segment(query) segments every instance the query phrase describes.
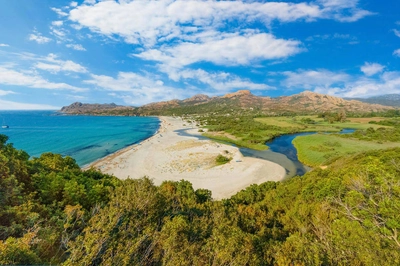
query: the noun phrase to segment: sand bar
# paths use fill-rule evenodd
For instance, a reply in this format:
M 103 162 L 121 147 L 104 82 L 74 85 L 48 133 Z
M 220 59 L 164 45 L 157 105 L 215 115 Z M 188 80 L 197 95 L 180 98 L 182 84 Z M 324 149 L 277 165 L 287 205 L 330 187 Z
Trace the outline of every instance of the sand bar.
M 251 184 L 258 184 L 268 181 L 279 181 L 283 179 L 286 173 L 284 168 L 276 163 L 256 158 L 244 157 L 240 152 L 238 148 L 208 140 L 200 140 L 195 137 L 178 135 L 176 130 L 185 129 L 192 135 L 199 135 L 197 127 L 184 121 L 180 118 L 168 117 L 160 117 L 161 123 L 160 128 L 154 136 L 138 144 L 133 145 L 101 159 L 87 166 L 96 168 L 104 173 L 111 174 L 121 179 L 131 178 L 135 179 L 147 176 L 152 179 L 157 186 L 166 180 L 178 181 L 183 179 L 190 181 L 193 185 L 194 189 L 203 188 L 211 190 L 214 199 L 228 198 Z M 219 154 L 233 158 L 228 164 L 216 166 L 215 159 Z

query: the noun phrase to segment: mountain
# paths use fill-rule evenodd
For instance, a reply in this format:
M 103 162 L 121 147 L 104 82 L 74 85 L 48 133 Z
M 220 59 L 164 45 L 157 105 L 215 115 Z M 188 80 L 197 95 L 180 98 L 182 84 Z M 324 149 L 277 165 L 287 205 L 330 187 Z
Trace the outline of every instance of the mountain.
M 400 94 L 388 94 L 384 95 L 374 96 L 367 98 L 349 98 L 347 99 L 352 99 L 367 103 L 378 104 L 379 104 L 387 106 L 400 107 Z
M 122 111 L 127 112 L 133 112 L 135 108 L 132 107 L 116 105 L 115 103 L 107 104 L 90 104 L 84 103 L 76 102 L 72 104 L 71 105 L 62 107 L 60 111 L 63 113 L 68 114 L 89 114 L 94 115 L 99 114 L 97 115 L 103 114 L 106 112 L 110 114 L 117 114 Z
M 369 104 L 354 100 L 347 100 L 340 98 L 322 94 L 306 91 L 296 95 L 279 97 L 275 98 L 255 96 L 249 90 L 241 90 L 234 93 L 230 93 L 220 97 L 208 97 L 204 95 L 201 97 L 197 95 L 191 98 L 182 101 L 178 100 L 147 104 L 139 108 L 138 112 L 142 114 L 153 115 L 161 114 L 198 113 L 221 112 L 226 112 L 234 110 L 245 111 L 243 110 L 257 111 L 265 113 L 282 113 L 286 112 L 301 113 L 316 113 L 330 111 L 344 110 L 348 112 L 365 112 L 390 110 L 395 108 L 376 104 Z
M 67 107 L 62 107 L 61 112 L 72 114 L 76 114 L 93 113 L 98 114 L 161 115 L 207 113 L 225 113 L 235 111 L 240 111 L 259 112 L 267 114 L 275 114 L 291 112 L 294 113 L 318 113 L 328 111 L 333 111 L 344 110 L 348 112 L 374 112 L 390 110 L 395 108 L 376 104 L 370 104 L 355 100 L 347 100 L 332 96 L 307 91 L 291 96 L 283 96 L 275 98 L 256 96 L 247 90 L 239 90 L 239 91 L 218 97 L 212 97 L 202 94 L 196 95 L 190 98 L 182 100 L 177 99 L 147 104 L 137 108 L 112 105 L 95 105 L 75 103 Z

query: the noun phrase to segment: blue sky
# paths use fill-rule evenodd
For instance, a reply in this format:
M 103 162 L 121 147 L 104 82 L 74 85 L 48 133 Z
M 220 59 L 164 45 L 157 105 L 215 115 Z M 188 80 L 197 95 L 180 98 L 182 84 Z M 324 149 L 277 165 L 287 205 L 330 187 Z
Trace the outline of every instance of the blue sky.
M 200 93 L 212 96 L 221 95 L 242 89 L 249 89 L 255 95 L 275 97 L 294 94 L 306 90 L 343 97 L 364 97 L 392 93 L 400 93 L 400 0 L 379 1 L 375 0 L 253 1 L 134 1 L 128 0 L 112 1 L 60 1 L 40 0 L 22 1 L 0 0 L 0 109 L 55 109 L 76 101 L 91 103 L 113 103 L 137 106 L 156 101 L 187 98 Z

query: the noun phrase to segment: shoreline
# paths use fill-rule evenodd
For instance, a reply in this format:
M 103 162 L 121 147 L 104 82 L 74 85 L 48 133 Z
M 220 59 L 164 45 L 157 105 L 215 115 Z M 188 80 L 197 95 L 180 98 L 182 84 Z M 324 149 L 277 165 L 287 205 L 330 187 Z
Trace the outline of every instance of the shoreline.
M 157 116 L 148 116 L 151 117 L 157 117 L 160 121 L 160 126 L 155 133 L 147 138 L 144 139 L 120 149 L 105 156 L 97 159 L 94 161 L 84 165 L 80 167 L 83 170 L 88 170 L 93 167 L 93 165 L 106 160 L 112 157 L 118 156 L 119 155 L 132 148 L 141 145 L 139 144 L 153 137 L 158 134 L 162 125 L 163 121 Z
M 286 171 L 281 165 L 265 160 L 243 156 L 237 147 L 219 143 L 209 140 L 200 140 L 194 136 L 201 136 L 196 126 L 188 123 L 179 118 L 161 116 L 159 128 L 154 135 L 138 143 L 129 146 L 85 166 L 81 168 L 85 170 L 93 167 L 104 173 L 111 174 L 120 179 L 131 178 L 135 179 L 147 176 L 157 185 L 167 180 L 175 181 L 186 180 L 192 183 L 194 189 L 202 188 L 210 190 L 214 199 L 228 198 L 252 184 L 258 184 L 269 181 L 281 181 L 286 177 Z M 219 154 L 233 158 L 229 163 L 217 166 L 214 160 Z M 177 130 L 186 129 L 191 136 L 179 136 Z

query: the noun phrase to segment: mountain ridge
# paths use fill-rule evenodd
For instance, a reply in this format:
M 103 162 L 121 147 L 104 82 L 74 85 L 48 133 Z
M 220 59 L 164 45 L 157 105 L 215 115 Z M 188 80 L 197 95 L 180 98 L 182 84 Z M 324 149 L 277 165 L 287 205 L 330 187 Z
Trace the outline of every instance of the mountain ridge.
M 375 104 L 379 104 L 387 106 L 400 107 L 400 94 L 385 94 L 383 95 L 373 96 L 366 98 L 344 98 L 351 100 L 349 99 L 357 100 L 362 102 Z
M 74 103 L 72 105 L 63 107 L 60 112 L 71 114 L 114 114 L 118 113 L 126 115 L 167 115 L 177 113 L 200 113 L 217 112 L 239 110 L 248 110 L 271 114 L 277 114 L 286 112 L 301 113 L 313 113 L 343 110 L 349 112 L 376 112 L 396 109 L 394 107 L 367 103 L 352 99 L 348 100 L 338 97 L 307 91 L 302 92 L 298 94 L 273 98 L 266 96 L 255 96 L 248 90 L 239 90 L 239 91 L 219 96 L 210 97 L 204 94 L 198 94 L 186 99 L 180 100 L 176 99 L 146 104 L 140 107 L 120 106 L 113 104 L 104 104 L 106 105 Z

